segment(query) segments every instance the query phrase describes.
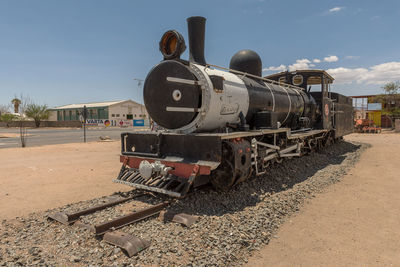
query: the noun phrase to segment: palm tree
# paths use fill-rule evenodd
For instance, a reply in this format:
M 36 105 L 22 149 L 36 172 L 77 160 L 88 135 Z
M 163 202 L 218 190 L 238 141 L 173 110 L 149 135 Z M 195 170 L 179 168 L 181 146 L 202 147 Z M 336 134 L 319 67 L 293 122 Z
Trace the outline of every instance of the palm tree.
M 19 107 L 21 103 L 21 100 L 17 98 L 14 98 L 11 102 L 14 106 L 14 113 L 19 113 Z

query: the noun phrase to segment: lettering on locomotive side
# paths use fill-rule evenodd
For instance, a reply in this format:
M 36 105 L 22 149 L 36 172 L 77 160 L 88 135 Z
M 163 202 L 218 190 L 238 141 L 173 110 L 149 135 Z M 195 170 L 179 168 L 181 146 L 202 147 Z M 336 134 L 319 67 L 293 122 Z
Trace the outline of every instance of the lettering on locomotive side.
M 235 104 L 226 104 L 222 105 L 220 113 L 222 115 L 228 115 L 237 113 L 239 109 L 239 104 L 237 103 L 233 103 Z

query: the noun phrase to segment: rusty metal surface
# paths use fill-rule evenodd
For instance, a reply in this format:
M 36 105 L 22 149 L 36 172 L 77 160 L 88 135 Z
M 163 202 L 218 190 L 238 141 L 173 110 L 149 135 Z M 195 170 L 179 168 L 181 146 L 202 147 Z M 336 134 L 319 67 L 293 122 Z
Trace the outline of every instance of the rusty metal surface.
M 114 183 L 118 183 L 128 185 L 138 189 L 141 189 L 150 191 L 160 193 L 171 196 L 172 197 L 180 198 L 184 196 L 180 193 L 171 191 L 172 190 L 167 190 L 160 188 L 155 187 L 153 186 L 149 186 L 138 183 L 134 183 L 123 181 L 118 179 L 114 179 L 113 181 Z
M 111 229 L 117 229 L 132 223 L 139 221 L 157 214 L 164 208 L 168 205 L 169 205 L 169 202 L 164 202 L 157 205 L 153 206 L 149 208 L 142 209 L 142 210 L 125 215 L 104 223 L 100 224 L 94 226 L 94 234 L 99 235 L 103 234 Z
M 69 223 L 73 221 L 70 221 L 68 214 L 63 213 L 61 212 L 57 212 L 59 213 L 51 214 L 47 217 L 51 219 L 52 219 L 64 224 L 71 224 Z
M 131 197 L 125 198 L 120 199 L 103 204 L 92 207 L 73 213 L 66 213 L 58 212 L 60 213 L 51 214 L 48 216 L 49 218 L 57 221 L 64 224 L 70 224 L 78 220 L 81 216 L 93 213 L 100 210 L 113 206 L 117 205 L 143 195 L 144 194 L 140 194 Z
M 125 251 L 130 258 L 134 255 L 150 246 L 150 242 L 141 238 L 121 232 L 117 231 L 110 231 L 112 232 L 108 232 L 104 235 L 103 240 L 108 243 L 119 247 Z
M 193 216 L 185 213 L 178 213 L 178 214 L 168 211 L 162 211 L 159 216 L 159 220 L 164 221 L 164 222 L 171 221 L 182 224 L 188 227 L 192 225 L 193 223 L 197 221 L 198 217 L 197 216 Z
M 142 177 L 138 169 L 130 168 L 126 165 L 128 161 L 128 157 L 125 157 L 124 163 L 121 168 L 120 172 L 117 178 L 113 180 L 113 182 L 128 185 L 138 189 L 146 190 L 164 194 L 173 197 L 178 198 L 182 198 L 186 196 L 192 185 L 195 181 L 199 174 L 201 168 L 202 167 L 196 164 L 192 165 L 188 165 L 185 167 L 190 168 L 190 175 L 186 178 L 178 177 L 172 174 L 163 174 L 157 173 L 153 174 L 150 178 L 146 179 Z
M 182 177 L 189 178 L 192 172 L 193 168 L 197 167 L 200 175 L 209 175 L 211 171 L 211 167 L 208 165 L 202 165 L 199 163 L 186 163 L 180 162 L 168 161 L 164 159 L 133 156 L 129 156 L 121 155 L 119 161 L 132 168 L 138 169 L 140 164 L 142 160 L 146 160 L 150 163 L 157 161 L 169 167 L 173 167 L 173 171 L 168 172 L 176 176 Z M 218 166 L 219 162 L 216 164 L 210 164 L 212 163 L 210 160 L 209 164 L 214 166 Z M 209 163 L 206 161 L 202 161 L 203 164 Z

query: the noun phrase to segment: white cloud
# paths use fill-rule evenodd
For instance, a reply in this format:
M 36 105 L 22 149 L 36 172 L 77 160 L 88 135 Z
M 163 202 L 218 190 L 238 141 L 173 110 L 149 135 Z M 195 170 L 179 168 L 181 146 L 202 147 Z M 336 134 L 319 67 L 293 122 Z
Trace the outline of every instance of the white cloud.
M 368 69 L 362 68 L 356 68 L 352 69 L 341 67 L 338 68 L 325 70 L 335 78 L 334 84 L 348 84 L 354 82 L 355 82 L 359 83 L 359 77 L 366 74 L 368 71 Z
M 265 68 L 261 71 L 265 72 L 268 71 L 282 71 L 286 70 L 286 66 L 282 64 L 281 65 L 276 67 L 272 66 L 268 67 L 269 68 Z
M 336 12 L 338 12 L 344 8 L 342 7 L 336 7 L 329 9 L 330 14 L 331 13 Z
M 313 62 L 316 63 L 320 63 L 322 61 L 319 59 L 313 59 Z
M 262 70 L 263 72 L 272 71 L 283 71 L 287 70 L 291 71 L 300 70 L 311 69 L 309 68 L 317 66 L 310 61 L 310 60 L 303 58 L 305 59 L 300 59 L 296 60 L 296 62 L 288 66 L 282 64 L 279 66 L 271 66 Z M 314 59 L 313 62 L 315 63 L 319 63 L 322 61 L 318 59 Z
M 370 68 L 347 68 L 341 67 L 333 69 L 328 69 L 327 72 L 332 75 L 335 79 L 335 84 L 348 84 L 352 83 L 363 84 L 370 84 L 379 85 L 384 84 L 391 81 L 395 81 L 400 79 L 400 62 L 388 62 L 368 67 Z
M 309 69 L 311 66 L 312 65 L 310 60 L 306 59 L 297 59 L 296 62 L 291 65 L 288 66 L 289 70 L 289 71 L 300 70 Z
M 326 57 L 324 59 L 325 62 L 335 62 L 339 60 L 339 58 L 337 56 L 333 55 Z

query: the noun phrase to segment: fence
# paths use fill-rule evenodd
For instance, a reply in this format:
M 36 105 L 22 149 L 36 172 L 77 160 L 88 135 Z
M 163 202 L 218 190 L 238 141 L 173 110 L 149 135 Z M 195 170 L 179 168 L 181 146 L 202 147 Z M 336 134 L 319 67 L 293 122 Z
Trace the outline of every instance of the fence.
M 93 119 L 89 119 L 86 121 L 88 128 L 89 126 L 104 127 L 138 127 L 149 126 L 148 120 L 107 120 Z M 76 121 L 43 121 L 40 123 L 40 127 L 82 127 L 82 122 L 74 120 Z M 0 127 L 20 127 L 22 122 L 22 126 L 30 128 L 36 127 L 34 121 L 25 121 L 19 122 L 21 121 L 1 122 L 0 120 Z
M 40 123 L 40 127 L 82 127 L 82 126 L 80 121 L 43 121 Z M 21 121 L 23 122 L 17 121 L 12 121 L 10 122 L 0 122 L 0 127 L 20 127 L 22 122 L 22 127 L 36 127 L 34 121 Z

